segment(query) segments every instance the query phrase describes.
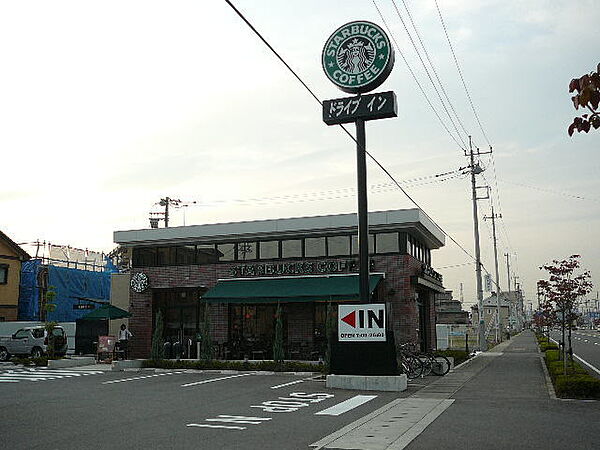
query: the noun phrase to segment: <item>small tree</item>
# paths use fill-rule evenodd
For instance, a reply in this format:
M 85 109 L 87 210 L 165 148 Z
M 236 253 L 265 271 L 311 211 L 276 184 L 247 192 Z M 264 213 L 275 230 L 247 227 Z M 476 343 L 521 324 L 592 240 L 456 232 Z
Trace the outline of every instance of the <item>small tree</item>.
M 592 127 L 596 129 L 600 128 L 600 112 L 599 108 L 600 100 L 600 64 L 598 64 L 596 73 L 593 71 L 579 78 L 572 79 L 569 85 L 569 93 L 578 92 L 572 98 L 575 109 L 583 108 L 587 108 L 591 114 L 587 113 L 575 118 L 573 122 L 568 129 L 569 136 L 572 136 L 575 130 L 588 133 Z
M 201 331 L 201 353 L 200 358 L 204 360 L 212 360 L 214 356 L 214 352 L 210 330 L 211 326 L 210 319 L 210 314 L 209 305 L 205 303 L 204 316 Z
M 47 321 L 48 313 L 54 312 L 56 309 L 56 303 L 54 303 L 57 293 L 56 295 L 55 287 L 51 285 L 48 288 L 45 297 L 44 309 L 46 313 L 45 315 L 46 319 L 44 326 L 48 340 L 47 350 L 47 354 L 49 358 L 54 358 L 55 354 L 55 337 L 53 331 L 57 325 L 57 321 Z
M 275 332 L 273 346 L 273 358 L 276 363 L 283 363 L 285 357 L 284 353 L 283 342 L 283 321 L 281 305 L 278 303 L 276 314 Z
M 336 321 L 334 313 L 334 307 L 331 302 L 328 302 L 327 307 L 326 313 L 325 330 L 327 343 L 326 356 L 325 354 L 326 363 L 329 367 L 331 364 L 331 356 L 333 343 L 335 342 L 336 336 Z
M 588 294 L 592 290 L 593 286 L 590 280 L 591 275 L 589 271 L 585 271 L 581 273 L 576 273 L 580 266 L 579 259 L 581 255 L 573 255 L 563 261 L 553 260 L 552 263 L 541 266 L 539 270 L 545 270 L 550 274 L 549 279 L 537 281 L 538 286 L 549 303 L 556 305 L 557 317 L 561 324 L 564 362 L 563 369 L 564 376 L 566 373 L 566 353 L 570 356 L 572 361 L 572 348 L 571 333 L 573 324 L 577 317 L 575 309 L 579 298 Z M 565 353 L 565 331 L 568 331 L 568 351 Z
M 155 320 L 155 325 L 153 334 L 152 338 L 151 359 L 156 360 L 164 359 L 164 343 L 163 334 L 164 322 L 162 312 L 158 309 Z

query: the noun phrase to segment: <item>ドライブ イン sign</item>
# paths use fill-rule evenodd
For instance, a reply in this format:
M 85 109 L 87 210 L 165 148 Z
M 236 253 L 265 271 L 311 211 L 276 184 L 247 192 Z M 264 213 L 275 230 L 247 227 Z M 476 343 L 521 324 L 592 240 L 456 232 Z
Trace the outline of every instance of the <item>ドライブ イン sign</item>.
M 397 110 L 396 97 L 393 91 L 388 92 L 360 95 L 355 97 L 349 97 L 323 101 L 323 119 L 326 124 L 331 125 L 355 122 L 358 118 L 366 121 L 393 117 L 397 117 Z
M 394 62 L 394 52 L 386 33 L 376 24 L 366 21 L 355 21 L 346 24 L 336 30 L 329 38 L 324 47 L 322 55 L 322 64 L 327 77 L 342 91 L 352 93 L 363 93 L 371 91 L 381 85 L 391 72 Z
M 385 316 L 385 304 L 362 304 L 358 305 L 338 305 L 338 336 L 339 342 L 378 341 L 386 341 Z

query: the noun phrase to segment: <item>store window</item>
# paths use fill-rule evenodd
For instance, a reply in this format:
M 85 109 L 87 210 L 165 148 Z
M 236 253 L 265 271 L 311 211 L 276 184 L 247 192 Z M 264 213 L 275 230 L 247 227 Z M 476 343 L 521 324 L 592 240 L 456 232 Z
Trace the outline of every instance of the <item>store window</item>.
M 259 243 L 259 255 L 260 259 L 274 259 L 279 258 L 279 241 L 263 241 Z
M 204 244 L 196 246 L 196 264 L 207 264 L 216 262 L 218 259 L 217 253 L 215 249 L 215 244 Z
M 302 239 L 296 239 L 294 240 L 286 240 L 282 241 L 282 258 L 298 258 L 302 257 Z
M 331 236 L 327 238 L 327 247 L 329 256 L 345 256 L 350 255 L 350 236 Z
M 358 236 L 352 236 L 352 254 L 355 255 L 359 254 L 359 251 Z M 369 254 L 372 254 L 374 251 L 374 235 L 370 234 L 369 237 Z
M 195 264 L 196 260 L 196 249 L 195 245 L 186 245 L 184 246 L 176 247 L 176 260 L 178 265 L 188 265 Z
M 217 257 L 219 261 L 235 261 L 235 244 L 231 243 L 225 243 L 223 244 L 217 244 L 217 253 L 216 257 Z
M 157 253 L 156 248 L 152 247 L 133 248 L 133 267 L 150 267 L 156 265 L 156 255 Z
M 257 258 L 257 242 L 241 242 L 237 244 L 237 259 L 241 261 L 249 260 L 253 260 Z
M 317 238 L 305 238 L 305 257 L 322 257 L 326 256 L 326 246 L 324 237 Z
M 399 248 L 398 233 L 380 233 L 376 235 L 376 253 L 399 253 Z
M 157 250 L 157 266 L 176 265 L 176 251 L 175 247 L 159 247 Z

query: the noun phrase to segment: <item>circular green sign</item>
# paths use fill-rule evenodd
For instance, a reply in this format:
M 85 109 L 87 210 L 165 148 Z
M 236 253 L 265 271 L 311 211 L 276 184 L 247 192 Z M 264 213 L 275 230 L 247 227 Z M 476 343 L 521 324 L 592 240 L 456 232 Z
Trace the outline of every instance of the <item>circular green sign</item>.
M 393 67 L 394 61 L 394 52 L 387 35 L 380 27 L 373 23 L 366 21 L 355 21 L 346 24 L 337 29 L 328 39 L 323 49 L 322 58 L 322 66 L 328 78 L 342 91 L 350 93 L 363 93 L 371 91 L 381 85 L 389 75 Z

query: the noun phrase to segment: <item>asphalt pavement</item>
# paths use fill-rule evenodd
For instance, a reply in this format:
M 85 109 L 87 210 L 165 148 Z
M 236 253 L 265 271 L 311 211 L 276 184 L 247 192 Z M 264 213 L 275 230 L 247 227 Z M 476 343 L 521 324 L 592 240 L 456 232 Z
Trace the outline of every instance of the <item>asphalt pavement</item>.
M 96 370 L 92 367 L 59 370 L 16 368 L 0 367 L 0 431 L 4 449 L 102 449 L 106 448 L 149 449 L 307 449 L 309 444 L 398 398 L 398 393 L 368 392 L 327 389 L 322 378 L 304 374 L 264 374 L 253 372 L 206 373 L 187 370 L 150 370 L 115 372 Z M 427 383 L 426 378 L 413 385 L 400 396 L 408 396 Z
M 555 449 L 563 448 L 578 449 L 589 449 L 598 448 L 598 424 L 600 420 L 600 402 L 552 399 L 546 385 L 546 379 L 533 332 L 527 331 L 511 340 L 506 347 L 499 352 L 490 351 L 491 356 L 479 357 L 473 363 L 488 361 L 475 376 L 451 397 L 455 400 L 450 407 L 406 448 L 413 450 L 437 448 L 442 449 L 471 448 L 500 449 L 536 449 L 540 448 Z
M 429 377 L 411 382 L 406 393 L 390 393 L 327 389 L 322 378 L 306 374 L 281 374 L 246 372 L 206 372 L 186 370 L 148 370 L 112 372 L 93 366 L 76 369 L 31 369 L 0 365 L 0 432 L 4 449 L 115 449 L 305 449 L 309 448 L 377 450 L 483 448 L 490 449 L 567 448 L 578 449 L 598 448 L 597 425 L 600 421 L 600 402 L 555 399 L 548 388 L 543 363 L 532 332 L 528 331 L 480 355 L 443 377 Z

